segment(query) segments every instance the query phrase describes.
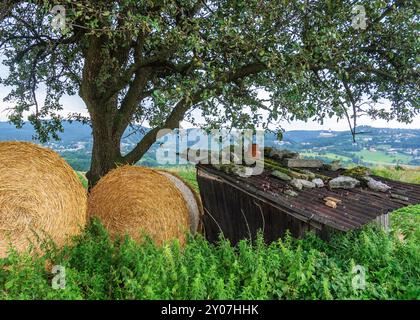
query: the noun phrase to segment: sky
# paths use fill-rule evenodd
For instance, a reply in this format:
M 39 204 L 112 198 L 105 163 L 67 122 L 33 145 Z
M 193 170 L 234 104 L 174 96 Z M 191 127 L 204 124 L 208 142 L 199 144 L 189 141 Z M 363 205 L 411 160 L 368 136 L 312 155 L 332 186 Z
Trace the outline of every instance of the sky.
M 287 131 L 294 130 L 322 130 L 345 131 L 349 130 L 347 121 L 343 119 L 339 121 L 335 118 L 330 119 L 325 119 L 323 125 L 311 120 L 307 122 L 301 121 L 285 122 L 287 121 L 280 122 L 281 127 Z M 409 124 L 400 123 L 396 121 L 392 121 L 388 122 L 384 120 L 373 120 L 366 116 L 358 118 L 358 125 L 366 125 L 383 128 L 395 128 L 420 129 L 420 116 L 418 116 Z M 87 116 L 87 111 L 84 103 L 79 96 L 64 96 L 61 101 L 64 110 L 59 113 L 65 117 L 70 113 L 80 113 Z M 3 98 L 10 92 L 11 88 L 2 86 L 0 84 L 0 121 L 7 121 L 7 108 L 10 108 L 12 105 L 3 102 Z M 1 55 L 0 58 L 0 77 L 3 78 L 7 75 L 7 68 L 1 64 Z M 41 90 L 37 91 L 38 101 L 42 101 L 45 96 L 45 92 Z M 191 127 L 191 123 L 183 122 L 181 124 L 183 128 L 187 128 Z M 196 114 L 198 120 L 200 118 L 199 114 Z

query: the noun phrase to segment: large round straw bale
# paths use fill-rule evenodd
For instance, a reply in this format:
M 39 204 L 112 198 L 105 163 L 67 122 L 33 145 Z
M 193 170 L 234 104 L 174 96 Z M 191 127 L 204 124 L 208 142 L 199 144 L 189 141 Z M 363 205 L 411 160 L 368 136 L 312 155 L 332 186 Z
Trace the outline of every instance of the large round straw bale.
M 185 201 L 186 201 L 189 213 L 190 223 L 190 231 L 194 236 L 198 231 L 199 233 L 201 218 L 203 214 L 203 210 L 202 203 L 200 197 L 194 189 L 187 183 L 177 174 L 173 172 L 165 170 L 159 170 L 159 172 L 168 178 L 181 193 Z
M 188 230 L 190 225 L 187 205 L 182 195 L 169 179 L 155 170 L 147 168 L 134 166 L 123 166 L 113 170 L 103 177 L 91 191 L 88 203 L 88 213 L 90 217 L 97 217 L 108 231 L 112 237 L 121 236 L 127 234 L 137 241 L 141 241 L 146 233 L 159 245 L 178 237 L 181 244 L 185 243 L 185 234 Z
M 35 249 L 39 251 L 39 239 L 51 238 L 58 246 L 62 246 L 70 236 L 78 235 L 86 223 L 87 197 L 86 192 L 74 171 L 58 154 L 53 151 L 28 142 L 0 142 L 0 257 L 5 257 L 11 244 L 19 252 L 25 251 L 32 242 Z

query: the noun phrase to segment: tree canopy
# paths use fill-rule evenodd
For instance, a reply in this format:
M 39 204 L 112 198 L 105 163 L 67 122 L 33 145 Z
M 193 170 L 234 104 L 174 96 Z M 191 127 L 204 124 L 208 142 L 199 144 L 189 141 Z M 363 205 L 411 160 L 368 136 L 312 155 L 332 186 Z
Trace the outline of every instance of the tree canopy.
M 34 125 L 41 141 L 56 137 L 56 132 L 61 129 L 60 98 L 65 94 L 80 94 L 90 115 L 87 119 L 77 114 L 68 115 L 70 119 L 90 122 L 93 129 L 94 145 L 91 173 L 93 183 L 117 163 L 136 163 L 156 140 L 156 134 L 161 128 L 175 129 L 183 119 L 195 123 L 193 110 L 200 110 L 207 127 L 227 126 L 241 128 L 276 125 L 282 120 L 306 120 L 313 117 L 320 122 L 326 117 L 346 117 L 354 128 L 356 115 L 367 114 L 374 118 L 393 119 L 408 123 L 419 112 L 418 95 L 418 17 L 415 1 L 393 0 L 346 1 L 284 0 L 186 0 L 52 1 L 20 1 L 6 0 L 0 6 L 0 51 L 10 72 L 0 83 L 13 88 L 5 100 L 14 104 L 8 118 L 18 126 L 22 124 L 24 112 L 30 112 L 29 121 Z M 130 124 L 148 122 L 151 129 L 132 151 L 121 154 L 121 136 Z M 355 5 L 362 5 L 366 16 L 366 26 L 362 28 L 355 25 Z M 58 13 L 64 16 L 65 27 L 57 29 L 50 24 Z M 42 104 L 37 101 L 36 89 L 44 85 L 47 94 Z M 386 110 L 377 103 L 389 99 L 392 108 Z M 65 12 L 51 11 L 55 5 L 63 5 Z

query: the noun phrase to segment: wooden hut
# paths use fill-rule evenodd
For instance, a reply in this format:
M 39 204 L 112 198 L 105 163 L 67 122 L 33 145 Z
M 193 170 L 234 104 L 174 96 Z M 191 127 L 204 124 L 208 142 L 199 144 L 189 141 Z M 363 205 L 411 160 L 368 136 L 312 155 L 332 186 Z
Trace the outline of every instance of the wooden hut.
M 260 229 L 267 242 L 275 241 L 288 230 L 296 237 L 300 237 L 306 232 L 311 230 L 324 239 L 328 239 L 332 230 L 349 231 L 360 227 L 375 220 L 388 227 L 388 214 L 394 210 L 408 205 L 420 203 L 420 185 L 403 183 L 377 177 L 375 179 L 385 183 L 391 187 L 391 192 L 378 192 L 362 186 L 349 189 L 331 189 L 327 186 L 318 188 L 304 189 L 297 192 L 297 196 L 289 196 L 283 192 L 290 187 L 287 182 L 278 179 L 271 174 L 270 170 L 265 170 L 263 174 L 247 177 L 243 177 L 225 172 L 210 165 L 197 164 L 197 177 L 204 208 L 203 224 L 206 237 L 209 241 L 217 241 L 221 233 L 234 244 L 245 238 L 254 239 Z M 332 171 L 311 168 L 314 172 L 333 178 L 341 174 L 342 170 Z M 325 197 L 332 197 L 338 200 L 337 208 L 326 206 Z

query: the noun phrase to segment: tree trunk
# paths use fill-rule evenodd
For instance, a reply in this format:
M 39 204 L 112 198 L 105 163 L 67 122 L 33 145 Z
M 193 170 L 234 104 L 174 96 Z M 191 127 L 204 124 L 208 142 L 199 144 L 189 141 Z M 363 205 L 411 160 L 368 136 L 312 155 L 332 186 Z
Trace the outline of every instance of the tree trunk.
M 91 164 L 89 172 L 87 174 L 89 185 L 89 190 L 98 182 L 100 178 L 107 174 L 110 170 L 114 169 L 121 161 L 121 157 L 119 149 L 119 144 L 117 145 L 109 138 L 97 133 L 96 134 L 94 129 L 93 136 L 93 143 Z
M 86 176 L 87 176 L 89 184 L 89 190 L 98 182 L 100 178 L 107 174 L 111 170 L 117 167 L 117 165 L 124 162 L 120 152 L 121 135 L 113 130 L 113 120 L 112 113 L 100 112 L 91 114 L 92 126 L 93 143 L 91 164 L 90 169 Z

